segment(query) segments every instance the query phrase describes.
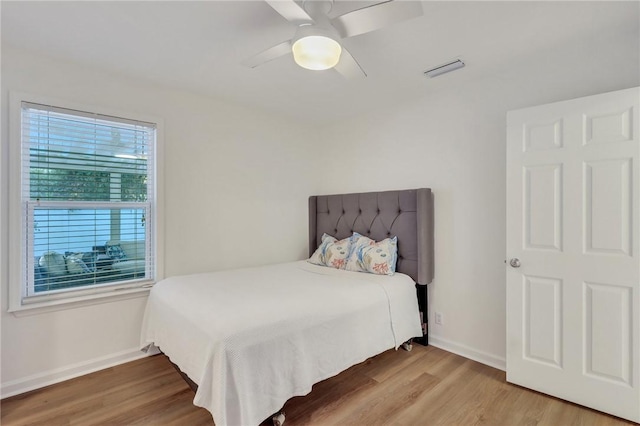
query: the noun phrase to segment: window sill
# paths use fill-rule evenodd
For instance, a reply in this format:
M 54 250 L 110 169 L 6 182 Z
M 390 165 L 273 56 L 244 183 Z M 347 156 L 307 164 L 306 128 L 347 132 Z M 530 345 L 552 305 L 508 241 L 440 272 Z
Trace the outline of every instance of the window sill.
M 8 309 L 14 316 L 19 317 L 28 316 L 51 312 L 64 310 L 93 305 L 98 304 L 107 303 L 147 296 L 153 284 L 150 282 L 141 286 L 117 289 L 112 290 L 112 291 L 54 300 L 49 300 L 40 302 L 23 304 Z

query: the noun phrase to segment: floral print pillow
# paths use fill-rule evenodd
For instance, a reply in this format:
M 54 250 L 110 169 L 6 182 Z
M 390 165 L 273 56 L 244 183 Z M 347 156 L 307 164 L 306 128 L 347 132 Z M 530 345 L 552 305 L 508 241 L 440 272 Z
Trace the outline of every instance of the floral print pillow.
M 327 266 L 339 269 L 344 269 L 350 249 L 351 237 L 339 241 L 335 238 L 325 233 L 322 237 L 322 242 L 318 248 L 308 260 L 310 263 L 323 266 Z
M 377 242 L 354 231 L 352 238 L 351 249 L 345 268 L 346 270 L 360 272 L 366 272 L 381 275 L 392 275 L 395 273 L 397 258 L 397 237 L 389 238 Z

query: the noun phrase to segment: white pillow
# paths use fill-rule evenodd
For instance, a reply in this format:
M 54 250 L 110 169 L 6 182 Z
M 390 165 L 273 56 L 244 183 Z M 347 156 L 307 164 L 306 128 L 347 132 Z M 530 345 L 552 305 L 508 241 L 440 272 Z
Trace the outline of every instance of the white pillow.
M 64 256 L 61 254 L 54 251 L 44 253 L 39 260 L 39 265 L 51 276 L 61 276 L 66 275 L 67 271 Z
M 377 242 L 354 231 L 352 238 L 351 248 L 345 269 L 350 271 L 365 272 L 381 275 L 393 275 L 395 271 L 397 259 L 397 237 L 389 238 Z
M 318 248 L 308 260 L 310 263 L 323 266 L 327 266 L 339 269 L 344 269 L 346 261 L 350 251 L 351 237 L 339 241 L 335 238 L 325 233 L 322 237 L 322 242 Z
M 66 265 L 67 271 L 71 274 L 75 274 L 86 273 L 90 272 L 90 270 L 82 259 L 82 252 L 77 254 L 71 254 L 66 257 Z

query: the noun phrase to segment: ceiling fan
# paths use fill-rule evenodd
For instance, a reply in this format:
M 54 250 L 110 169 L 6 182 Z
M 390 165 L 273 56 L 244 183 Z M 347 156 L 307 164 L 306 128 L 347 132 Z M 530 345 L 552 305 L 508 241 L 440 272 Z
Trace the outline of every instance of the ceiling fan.
M 423 15 L 421 1 L 408 1 L 390 0 L 352 11 L 331 19 L 328 16 L 335 0 L 303 0 L 301 5 L 293 0 L 264 0 L 277 12 L 290 22 L 298 26 L 293 38 L 270 48 L 244 61 L 244 65 L 253 68 L 282 56 L 292 53 L 295 61 L 301 67 L 312 70 L 324 70 L 333 68 L 347 78 L 356 78 L 367 77 L 365 72 L 351 54 L 340 43 L 341 39 L 358 35 L 377 30 L 392 24 Z

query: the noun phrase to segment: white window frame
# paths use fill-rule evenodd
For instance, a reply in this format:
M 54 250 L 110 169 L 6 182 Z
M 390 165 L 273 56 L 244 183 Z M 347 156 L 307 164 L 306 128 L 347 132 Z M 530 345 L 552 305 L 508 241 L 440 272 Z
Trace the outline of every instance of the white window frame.
M 81 104 L 65 100 L 17 92 L 9 92 L 9 99 L 9 161 L 9 252 L 7 253 L 9 262 L 9 311 L 17 315 L 37 313 L 137 297 L 145 297 L 154 283 L 164 277 L 164 259 L 163 210 L 163 144 L 164 124 L 162 119 L 149 115 Z M 54 106 L 74 110 L 152 123 L 156 124 L 156 145 L 154 151 L 154 169 L 148 171 L 154 180 L 153 195 L 154 202 L 151 206 L 152 221 L 147 239 L 154 254 L 154 280 L 140 280 L 105 286 L 100 286 L 30 297 L 25 300 L 28 265 L 33 266 L 33 259 L 25 259 L 29 242 L 23 232 L 23 220 L 26 220 L 26 205 L 22 200 L 22 102 Z

